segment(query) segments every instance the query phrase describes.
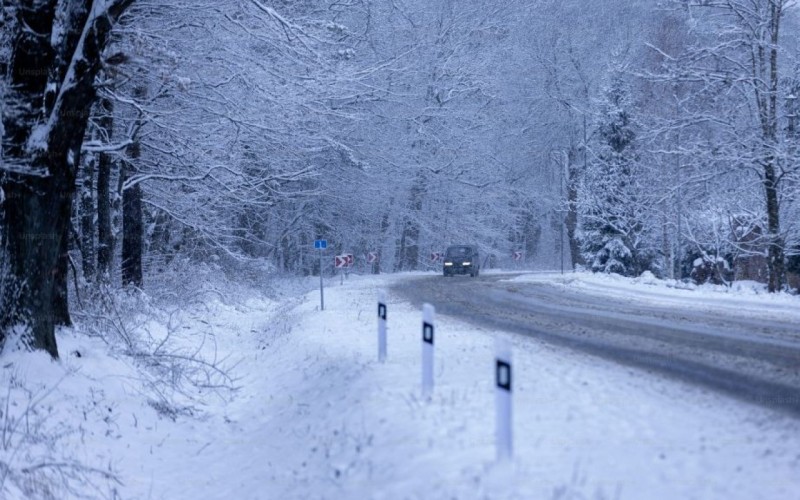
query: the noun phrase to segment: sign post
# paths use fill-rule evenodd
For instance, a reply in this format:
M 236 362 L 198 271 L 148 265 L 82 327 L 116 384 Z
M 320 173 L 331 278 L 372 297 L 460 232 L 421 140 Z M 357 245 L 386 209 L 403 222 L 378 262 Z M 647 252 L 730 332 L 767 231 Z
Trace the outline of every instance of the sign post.
M 498 338 L 496 344 L 495 376 L 496 394 L 496 437 L 497 461 L 511 459 L 512 455 L 512 362 L 511 347 L 508 341 Z
M 346 268 L 348 259 L 346 255 L 335 255 L 334 258 L 334 267 L 337 269 L 342 269 Z M 344 271 L 340 275 L 340 284 L 343 285 L 344 277 Z
M 327 247 L 327 240 L 323 239 L 315 240 L 314 247 L 319 253 L 319 265 L 320 287 L 320 299 L 321 301 L 320 310 L 324 312 L 324 302 L 323 279 L 323 260 L 322 256 L 323 252 Z
M 387 308 L 385 291 L 381 290 L 378 295 L 378 359 L 381 363 L 385 362 L 387 355 Z
M 433 370 L 434 356 L 434 333 L 435 309 L 433 305 L 426 303 L 423 306 L 422 351 L 422 388 L 423 396 L 428 397 L 432 395 L 434 384 L 434 374 Z
M 366 263 L 370 265 L 370 270 L 373 274 L 377 274 L 378 252 L 368 252 L 366 255 Z
M 349 270 L 353 267 L 354 261 L 354 255 L 352 254 L 345 254 L 341 256 L 345 259 L 344 270 L 344 278 L 347 278 Z

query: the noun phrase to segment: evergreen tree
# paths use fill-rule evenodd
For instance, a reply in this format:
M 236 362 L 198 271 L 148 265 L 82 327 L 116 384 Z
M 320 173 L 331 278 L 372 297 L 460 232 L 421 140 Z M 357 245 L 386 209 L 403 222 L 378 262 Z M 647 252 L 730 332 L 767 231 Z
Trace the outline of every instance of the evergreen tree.
M 636 169 L 639 158 L 637 151 L 635 124 L 630 112 L 632 106 L 629 87 L 621 71 L 615 71 L 599 106 L 594 159 L 589 165 L 581 203 L 582 215 L 581 250 L 587 263 L 594 272 L 618 273 L 629 276 L 637 275 L 650 267 L 652 260 L 650 253 L 643 248 L 644 208 L 642 191 L 636 182 Z

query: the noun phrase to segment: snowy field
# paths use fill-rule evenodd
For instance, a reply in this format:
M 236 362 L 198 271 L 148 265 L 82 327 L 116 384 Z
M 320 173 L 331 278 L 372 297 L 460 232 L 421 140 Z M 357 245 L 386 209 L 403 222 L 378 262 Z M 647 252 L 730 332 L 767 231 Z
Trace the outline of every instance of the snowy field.
M 162 394 L 146 364 L 83 334 L 62 332 L 59 339 L 63 359 L 55 364 L 43 353 L 3 353 L 2 384 L 7 390 L 2 418 L 2 498 L 95 496 L 143 499 L 480 499 L 794 498 L 800 489 L 800 422 L 783 414 L 748 405 L 705 390 L 522 337 L 478 328 L 450 317 L 437 317 L 435 389 L 431 400 L 420 396 L 420 311 L 389 295 L 389 356 L 386 364 L 377 363 L 375 299 L 378 291 L 409 275 L 385 276 L 352 276 L 340 286 L 338 279 L 327 282 L 324 311 L 319 311 L 319 291 L 287 293 L 269 298 L 258 293 L 210 298 L 205 303 L 138 325 L 156 343 L 169 334 L 170 353 L 196 353 L 220 360 L 234 381 L 217 378 Z M 713 306 L 797 317 L 798 297 L 766 297 L 751 291 L 683 290 L 653 281 L 537 273 L 517 279 L 556 282 L 587 293 L 608 293 L 689 307 Z M 494 445 L 494 337 L 507 337 L 514 345 L 514 460 L 497 464 Z M 65 481 L 42 481 L 64 473 Z M 216 385 L 236 385 L 233 392 Z M 166 373 L 181 381 L 181 373 Z

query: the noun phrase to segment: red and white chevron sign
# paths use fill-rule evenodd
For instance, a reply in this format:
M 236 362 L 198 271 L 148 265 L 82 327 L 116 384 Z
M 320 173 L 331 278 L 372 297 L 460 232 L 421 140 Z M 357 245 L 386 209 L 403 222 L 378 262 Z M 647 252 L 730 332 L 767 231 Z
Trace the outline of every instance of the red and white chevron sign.
M 371 264 L 377 262 L 378 260 L 378 254 L 375 252 L 368 252 L 366 256 L 366 262 Z
M 334 263 L 336 268 L 352 267 L 354 262 L 354 256 L 351 254 L 343 254 L 334 257 Z
M 513 260 L 518 261 L 522 259 L 522 252 L 520 251 L 514 251 L 512 254 Z
M 443 255 L 442 252 L 432 252 L 430 256 L 431 261 L 433 262 L 437 262 L 441 260 Z

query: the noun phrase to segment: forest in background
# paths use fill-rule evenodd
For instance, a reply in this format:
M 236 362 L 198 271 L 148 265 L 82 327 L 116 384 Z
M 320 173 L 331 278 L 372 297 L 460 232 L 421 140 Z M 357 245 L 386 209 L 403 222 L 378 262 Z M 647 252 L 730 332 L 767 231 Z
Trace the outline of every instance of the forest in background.
M 661 277 L 721 282 L 747 278 L 767 282 L 771 292 L 796 287 L 800 266 L 798 117 L 800 88 L 800 19 L 793 0 L 558 1 L 396 0 L 266 1 L 0 0 L 0 110 L 2 114 L 0 313 L 0 341 L 22 330 L 30 345 L 57 354 L 53 327 L 71 322 L 68 299 L 130 288 L 146 290 L 176 267 L 209 262 L 226 272 L 266 280 L 270 274 L 308 275 L 320 272 L 312 241 L 326 237 L 333 253 L 379 254 L 374 273 L 439 268 L 429 256 L 454 242 L 475 242 L 496 266 L 510 266 L 512 252 L 523 252 L 522 267 L 587 269 L 633 276 L 649 271 Z

